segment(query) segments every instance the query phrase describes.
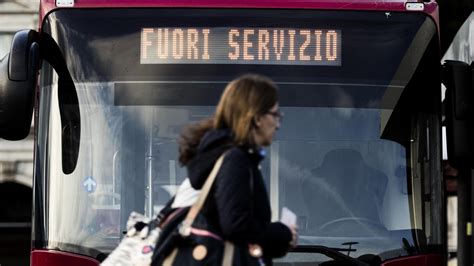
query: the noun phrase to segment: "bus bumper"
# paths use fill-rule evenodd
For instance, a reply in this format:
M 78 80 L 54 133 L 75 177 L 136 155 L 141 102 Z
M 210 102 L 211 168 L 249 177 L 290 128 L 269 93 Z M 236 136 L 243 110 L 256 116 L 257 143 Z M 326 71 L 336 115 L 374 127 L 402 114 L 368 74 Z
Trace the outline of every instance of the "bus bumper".
M 31 261 L 30 266 L 63 266 L 65 265 L 70 266 L 99 266 L 99 262 L 91 258 L 71 253 L 64 252 L 51 250 L 33 250 L 31 253 Z

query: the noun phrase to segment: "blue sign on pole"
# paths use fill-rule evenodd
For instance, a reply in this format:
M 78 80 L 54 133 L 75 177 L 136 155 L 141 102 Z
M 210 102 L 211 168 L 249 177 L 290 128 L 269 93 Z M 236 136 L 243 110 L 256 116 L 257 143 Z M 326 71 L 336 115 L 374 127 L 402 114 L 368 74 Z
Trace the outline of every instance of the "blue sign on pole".
M 97 185 L 97 184 L 94 180 L 92 176 L 88 176 L 83 183 L 83 185 L 88 193 L 90 193 L 94 192 Z

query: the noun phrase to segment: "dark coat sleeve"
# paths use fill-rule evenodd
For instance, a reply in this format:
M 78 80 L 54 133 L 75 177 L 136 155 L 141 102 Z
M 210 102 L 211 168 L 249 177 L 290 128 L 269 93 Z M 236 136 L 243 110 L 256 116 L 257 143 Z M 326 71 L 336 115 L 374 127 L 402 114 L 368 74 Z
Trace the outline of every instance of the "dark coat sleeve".
M 243 151 L 236 149 L 232 149 L 226 156 L 220 170 L 216 180 L 215 200 L 216 202 L 219 223 L 225 238 L 235 243 L 256 243 L 262 246 L 265 257 L 279 257 L 285 255 L 288 250 L 291 239 L 291 232 L 288 227 L 280 223 L 273 223 L 256 219 L 254 212 L 253 198 L 252 194 L 258 192 L 251 189 L 251 161 Z

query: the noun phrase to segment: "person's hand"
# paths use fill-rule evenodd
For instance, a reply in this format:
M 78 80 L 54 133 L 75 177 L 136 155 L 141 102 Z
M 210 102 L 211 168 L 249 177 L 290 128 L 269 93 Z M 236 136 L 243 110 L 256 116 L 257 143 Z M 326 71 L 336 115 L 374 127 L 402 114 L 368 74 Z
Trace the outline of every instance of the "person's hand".
M 291 248 L 295 248 L 297 245 L 298 237 L 297 226 L 295 225 L 291 225 L 293 226 L 289 226 L 289 228 L 292 234 L 292 240 L 290 242 L 290 246 Z

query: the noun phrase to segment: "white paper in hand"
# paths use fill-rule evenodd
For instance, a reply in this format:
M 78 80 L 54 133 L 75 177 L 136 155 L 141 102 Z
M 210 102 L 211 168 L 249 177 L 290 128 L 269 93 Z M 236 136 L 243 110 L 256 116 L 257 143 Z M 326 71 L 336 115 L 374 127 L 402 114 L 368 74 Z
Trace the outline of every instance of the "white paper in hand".
M 292 211 L 285 207 L 282 208 L 281 217 L 281 222 L 289 227 L 292 227 L 297 225 L 297 218 L 296 214 L 292 212 Z

